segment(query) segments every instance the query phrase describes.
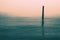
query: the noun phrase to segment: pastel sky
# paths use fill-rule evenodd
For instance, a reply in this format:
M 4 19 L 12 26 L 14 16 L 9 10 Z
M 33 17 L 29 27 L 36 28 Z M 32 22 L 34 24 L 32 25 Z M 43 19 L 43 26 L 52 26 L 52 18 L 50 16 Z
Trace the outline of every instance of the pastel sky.
M 0 12 L 5 12 L 1 14 L 4 14 L 15 17 L 41 17 L 41 12 L 42 14 L 41 10 L 42 12 L 42 5 L 46 6 L 45 7 L 45 17 L 59 17 L 60 15 L 60 0 L 0 0 Z M 44 1 L 44 5 L 43 3 Z

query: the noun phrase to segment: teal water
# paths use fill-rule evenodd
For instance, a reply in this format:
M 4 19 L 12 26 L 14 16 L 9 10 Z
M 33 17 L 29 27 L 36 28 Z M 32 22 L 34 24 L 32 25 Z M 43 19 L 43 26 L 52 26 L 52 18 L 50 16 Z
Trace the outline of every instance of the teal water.
M 41 18 L 0 18 L 0 40 L 42 40 L 42 31 L 41 22 Z M 45 35 L 45 40 L 60 40 L 60 18 L 45 18 L 45 24 L 44 26 L 45 30 L 44 28 L 45 33 L 44 31 Z

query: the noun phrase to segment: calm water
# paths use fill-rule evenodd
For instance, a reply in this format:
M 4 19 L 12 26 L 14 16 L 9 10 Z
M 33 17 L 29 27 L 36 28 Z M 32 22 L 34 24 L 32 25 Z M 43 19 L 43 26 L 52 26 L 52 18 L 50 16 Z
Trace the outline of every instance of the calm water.
M 41 18 L 0 18 L 0 40 L 42 40 L 42 33 L 41 22 Z M 45 40 L 60 40 L 60 18 L 45 18 L 45 23 L 44 27 L 45 29 L 44 28 L 45 34 Z

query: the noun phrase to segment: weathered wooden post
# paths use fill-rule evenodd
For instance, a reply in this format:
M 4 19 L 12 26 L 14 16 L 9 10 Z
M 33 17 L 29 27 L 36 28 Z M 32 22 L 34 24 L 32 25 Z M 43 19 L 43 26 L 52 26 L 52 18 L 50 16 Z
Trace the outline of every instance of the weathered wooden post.
M 42 36 L 43 40 L 44 40 L 44 4 L 42 7 Z

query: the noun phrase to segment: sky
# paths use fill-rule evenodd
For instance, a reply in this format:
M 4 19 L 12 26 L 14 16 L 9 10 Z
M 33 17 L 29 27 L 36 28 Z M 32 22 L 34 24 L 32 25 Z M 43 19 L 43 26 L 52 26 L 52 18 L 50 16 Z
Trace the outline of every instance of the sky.
M 3 14 L 8 15 L 12 17 L 41 17 L 42 11 L 42 5 L 46 6 L 45 7 L 45 17 L 60 17 L 60 0 L 0 0 L 0 14 Z

